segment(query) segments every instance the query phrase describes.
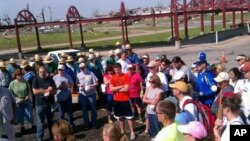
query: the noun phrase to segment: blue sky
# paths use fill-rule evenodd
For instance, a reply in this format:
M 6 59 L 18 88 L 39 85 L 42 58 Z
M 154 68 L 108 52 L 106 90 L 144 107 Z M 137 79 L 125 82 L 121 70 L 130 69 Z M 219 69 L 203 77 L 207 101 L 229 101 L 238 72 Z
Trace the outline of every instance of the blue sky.
M 116 11 L 120 6 L 120 4 L 122 0 L 0 0 L 1 4 L 0 5 L 0 18 L 4 18 L 4 14 L 8 14 L 12 21 L 16 16 L 18 12 L 26 8 L 26 5 L 28 2 L 30 10 L 34 15 L 35 16 L 39 15 L 40 12 L 41 14 L 41 9 L 44 8 L 45 10 L 45 15 L 46 19 L 49 19 L 50 13 L 49 7 L 51 8 L 52 14 L 52 19 L 65 19 L 65 16 L 69 7 L 69 6 L 73 5 L 77 8 L 80 13 L 81 16 L 88 17 L 92 16 L 93 11 L 99 10 L 98 11 L 102 14 L 106 13 L 111 10 L 112 10 Z M 124 3 L 126 8 L 147 7 L 155 6 L 159 4 L 159 3 L 165 5 L 163 6 L 168 6 L 170 2 L 169 1 L 171 0 L 123 0 Z

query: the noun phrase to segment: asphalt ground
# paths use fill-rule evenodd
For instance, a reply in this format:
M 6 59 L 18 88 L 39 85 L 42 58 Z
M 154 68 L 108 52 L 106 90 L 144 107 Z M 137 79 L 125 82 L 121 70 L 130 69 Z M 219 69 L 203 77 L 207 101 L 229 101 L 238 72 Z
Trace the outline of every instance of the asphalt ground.
M 107 116 L 107 112 L 105 107 L 98 106 L 97 115 L 98 115 L 97 119 L 97 124 L 96 128 L 86 129 L 84 129 L 83 124 L 83 118 L 82 113 L 79 102 L 78 104 L 73 104 L 73 114 L 74 118 L 75 130 L 74 134 L 78 141 L 102 141 L 102 128 L 104 124 L 108 122 Z M 36 130 L 32 129 L 30 124 L 26 121 L 25 122 L 25 128 L 26 130 L 23 134 L 21 131 L 20 125 L 15 125 L 17 141 L 35 141 L 35 136 Z M 135 116 L 135 130 L 136 137 L 135 141 L 146 141 L 151 139 L 147 136 L 147 135 L 143 133 L 145 126 L 143 123 L 139 123 L 137 119 L 137 116 Z M 45 124 L 44 141 L 50 141 L 49 136 L 49 132 L 47 126 Z M 128 129 L 128 125 L 126 122 L 126 133 L 129 140 L 130 137 L 130 133 Z M 54 112 L 54 121 L 58 120 L 58 112 Z M 33 110 L 35 121 L 36 124 L 36 119 L 35 110 L 34 108 Z M 112 118 L 114 122 L 117 122 L 116 119 Z

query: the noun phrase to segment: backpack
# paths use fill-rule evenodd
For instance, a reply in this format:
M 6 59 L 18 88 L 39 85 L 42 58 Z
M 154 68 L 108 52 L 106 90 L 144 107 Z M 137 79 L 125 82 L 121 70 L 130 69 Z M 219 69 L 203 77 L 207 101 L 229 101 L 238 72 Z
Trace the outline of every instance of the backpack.
M 211 111 L 209 107 L 202 103 L 198 101 L 189 99 L 185 101 L 184 100 L 183 108 L 184 110 L 184 108 L 187 104 L 192 103 L 197 107 L 198 113 L 197 117 L 200 122 L 203 123 L 203 124 L 206 129 L 208 133 L 212 133 L 213 131 L 214 124 L 215 120 L 215 116 Z

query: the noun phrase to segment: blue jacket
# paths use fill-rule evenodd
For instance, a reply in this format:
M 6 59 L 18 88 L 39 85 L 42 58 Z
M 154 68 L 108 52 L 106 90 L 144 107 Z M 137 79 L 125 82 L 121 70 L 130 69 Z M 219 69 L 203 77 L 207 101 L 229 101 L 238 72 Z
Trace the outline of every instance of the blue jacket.
M 214 73 L 208 70 L 207 70 L 204 72 L 199 73 L 196 79 L 195 88 L 194 90 L 198 93 L 199 97 L 199 100 L 203 103 L 207 105 L 211 106 L 211 105 L 213 102 L 215 97 L 216 91 L 213 91 L 211 88 L 211 86 L 216 86 L 216 83 L 214 79 L 215 77 Z
M 127 58 L 132 62 L 130 63 L 136 64 L 140 64 L 139 57 L 138 59 L 137 53 L 136 55 L 133 51 L 132 54 L 128 55 Z

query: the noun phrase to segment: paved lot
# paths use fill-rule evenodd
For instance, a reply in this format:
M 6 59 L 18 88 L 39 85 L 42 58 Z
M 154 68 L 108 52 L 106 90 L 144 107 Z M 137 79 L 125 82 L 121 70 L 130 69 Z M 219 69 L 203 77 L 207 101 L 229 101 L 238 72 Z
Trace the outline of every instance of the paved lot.
M 242 37 L 237 37 L 221 42 L 217 46 L 215 43 L 199 44 L 195 44 L 183 45 L 181 49 L 177 49 L 173 46 L 161 47 L 155 47 L 135 48 L 134 51 L 141 55 L 147 53 L 153 58 L 156 54 L 166 54 L 170 60 L 175 56 L 180 56 L 184 60 L 186 64 L 190 66 L 192 62 L 194 62 L 197 58 L 198 52 L 202 51 L 206 52 L 208 60 L 210 64 L 219 62 L 219 58 L 221 55 L 222 51 L 224 51 L 226 56 L 227 61 L 226 66 L 228 70 L 232 67 L 238 65 L 234 59 L 237 55 L 243 53 L 250 56 L 250 36 L 240 36 Z M 79 140 L 86 141 L 100 141 L 102 137 L 101 134 L 102 127 L 107 121 L 106 112 L 102 110 L 98 110 L 98 128 L 89 130 L 83 130 L 83 123 L 81 110 L 77 109 L 74 113 L 76 127 L 76 131 L 75 135 Z M 26 141 L 28 140 L 33 141 L 35 136 L 34 131 L 28 130 L 27 134 L 23 136 L 20 136 L 20 128 L 16 126 L 18 141 Z M 135 140 L 140 141 L 150 140 L 147 137 L 139 135 L 138 134 L 143 131 L 144 125 L 136 122 L 135 127 L 136 127 L 135 131 L 138 136 Z M 1 52 L 0 57 L 6 56 L 6 52 Z M 107 55 L 107 51 L 101 51 L 103 55 Z M 48 134 L 45 134 L 45 139 L 48 138 Z M 48 133 L 47 129 L 45 133 Z
M 102 128 L 105 123 L 107 123 L 107 114 L 105 109 L 103 108 L 99 108 L 98 111 L 98 115 L 97 128 L 95 129 L 89 129 L 87 130 L 83 128 L 83 120 L 82 113 L 80 109 L 79 104 L 73 106 L 74 108 L 74 114 L 73 112 L 74 118 L 74 122 L 76 126 L 74 135 L 76 136 L 77 140 L 82 141 L 102 141 Z M 31 125 L 29 123 L 25 122 L 25 128 L 27 129 L 25 134 L 22 134 L 20 131 L 20 126 L 16 126 L 16 131 L 17 141 L 35 141 L 35 130 L 30 129 Z M 135 132 L 137 136 L 136 141 L 145 141 L 150 140 L 149 137 L 148 137 L 141 133 L 144 131 L 144 124 L 138 123 L 136 120 L 135 125 Z M 49 141 L 48 130 L 46 127 L 44 137 L 45 141 Z M 126 128 L 126 132 L 129 139 L 130 135 L 129 137 L 130 134 L 128 128 L 128 124 L 126 124 L 127 130 Z M 57 114 L 59 113 L 55 113 L 54 121 L 55 120 L 57 120 Z M 113 120 L 114 122 L 118 122 L 114 119 Z

